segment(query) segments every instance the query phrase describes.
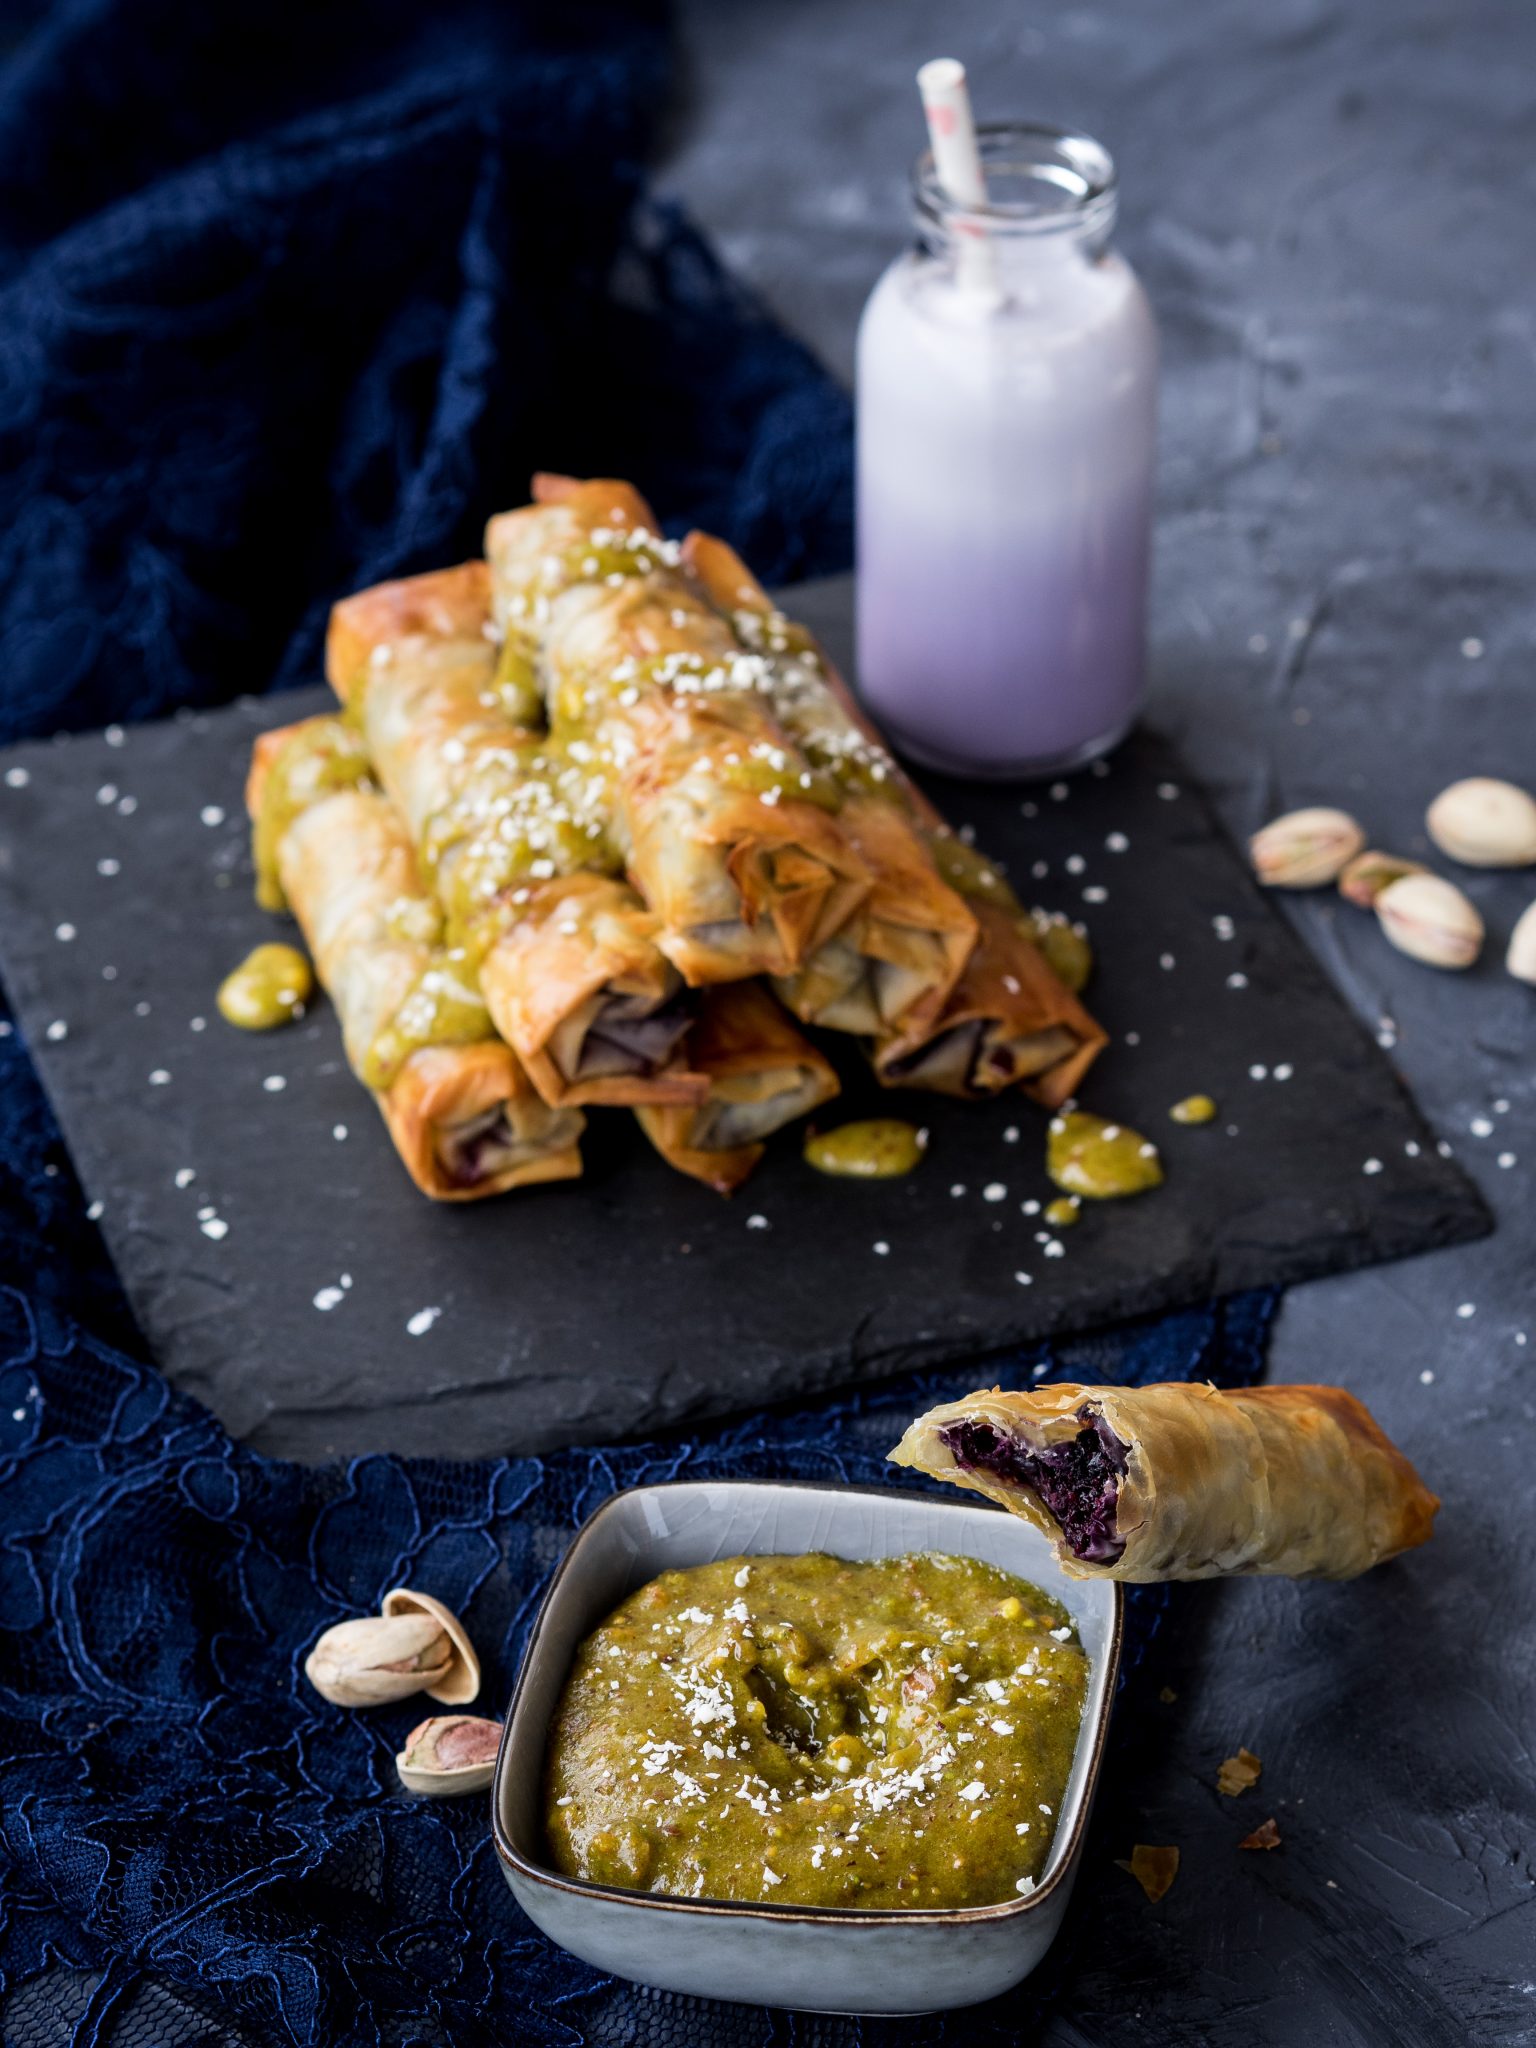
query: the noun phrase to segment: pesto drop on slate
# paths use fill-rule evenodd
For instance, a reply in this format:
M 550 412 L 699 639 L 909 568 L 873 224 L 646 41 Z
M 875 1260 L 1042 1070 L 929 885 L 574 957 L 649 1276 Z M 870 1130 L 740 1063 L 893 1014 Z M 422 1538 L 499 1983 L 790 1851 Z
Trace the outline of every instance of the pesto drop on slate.
M 1070 1194 L 1097 1200 L 1129 1196 L 1160 1185 L 1164 1177 L 1156 1146 L 1127 1125 L 1107 1121 L 1086 1112 L 1076 1111 L 1052 1118 L 1048 1135 L 1047 1170 L 1054 1183 Z
M 244 1030 L 268 1031 L 294 1020 L 313 991 L 313 973 L 305 955 L 290 945 L 272 943 L 258 946 L 221 982 L 216 995 L 216 1006 L 226 1021 Z
M 871 1119 L 852 1122 L 806 1138 L 803 1157 L 817 1170 L 831 1176 L 862 1178 L 888 1178 L 906 1175 L 920 1163 L 924 1148 L 923 1135 L 909 1123 L 895 1119 Z
M 933 1909 L 1014 1900 L 1040 1880 L 1071 1771 L 1090 1665 L 1066 1611 L 1031 1584 L 977 1560 L 923 1553 L 868 1563 L 823 1555 L 742 1557 L 663 1575 L 632 1595 L 582 1644 L 551 1725 L 545 1804 L 550 1853 L 560 1872 L 611 1886 L 679 1896 L 841 1907 Z

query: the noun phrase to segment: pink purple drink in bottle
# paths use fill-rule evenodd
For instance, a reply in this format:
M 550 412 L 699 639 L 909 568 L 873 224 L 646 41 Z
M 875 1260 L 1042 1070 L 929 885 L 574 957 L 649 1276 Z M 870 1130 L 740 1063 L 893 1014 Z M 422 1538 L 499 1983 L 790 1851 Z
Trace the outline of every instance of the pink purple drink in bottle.
M 1157 380 L 1157 334 L 1148 302 L 1131 268 L 1107 247 L 1115 216 L 1115 174 L 1109 154 L 1089 138 L 1041 126 L 997 125 L 976 134 L 985 185 L 971 205 L 960 204 L 926 155 L 914 174 L 918 243 L 881 278 L 862 317 L 858 353 L 858 652 L 862 695 L 895 744 L 922 762 L 959 773 L 1007 778 L 1061 772 L 1105 752 L 1129 729 L 1142 693 Z

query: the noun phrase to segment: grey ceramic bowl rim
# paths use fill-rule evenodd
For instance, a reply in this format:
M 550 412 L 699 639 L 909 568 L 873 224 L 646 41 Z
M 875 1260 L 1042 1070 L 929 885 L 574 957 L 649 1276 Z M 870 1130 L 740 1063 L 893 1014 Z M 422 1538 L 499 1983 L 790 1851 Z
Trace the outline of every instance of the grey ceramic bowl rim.
M 1072 1874 L 1100 1773 L 1114 1701 L 1114 1684 L 1108 1685 L 1092 1739 L 1087 1769 L 1067 1840 L 1050 1880 L 1024 1897 L 989 1904 L 946 1909 L 807 1907 L 755 1901 L 701 1900 L 607 1886 L 564 1876 L 524 1857 L 509 1839 L 502 1823 L 502 1783 L 507 1769 L 512 1730 L 539 1651 L 549 1606 L 587 1534 L 618 1502 L 635 1493 L 663 1492 L 711 1484 L 754 1490 L 772 1488 L 892 1500 L 891 1489 L 810 1481 L 761 1479 L 721 1480 L 683 1479 L 631 1486 L 611 1494 L 579 1527 L 547 1586 L 522 1657 L 504 1723 L 492 1787 L 492 1830 L 497 1857 L 507 1869 L 544 1888 L 618 1905 L 700 1916 L 757 1918 L 781 1924 L 800 1923 L 872 1928 L 988 1922 L 1023 1915 L 1045 1903 Z M 1124 1594 L 1119 1581 L 1106 1581 L 1112 1587 L 1112 1612 L 1106 1664 L 1116 1674 L 1122 1650 Z M 980 1502 L 924 1494 L 924 1501 L 946 1510 L 980 1507 Z

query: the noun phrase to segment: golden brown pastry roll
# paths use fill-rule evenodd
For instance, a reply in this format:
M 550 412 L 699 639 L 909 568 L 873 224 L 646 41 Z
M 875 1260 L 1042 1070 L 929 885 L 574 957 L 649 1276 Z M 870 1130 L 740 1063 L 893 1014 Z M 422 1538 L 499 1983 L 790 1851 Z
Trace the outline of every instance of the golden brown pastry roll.
M 763 684 L 763 663 L 743 650 L 729 624 L 701 594 L 637 493 L 618 481 L 536 478 L 537 504 L 493 518 L 485 535 L 500 617 L 508 631 L 535 635 L 545 675 L 551 733 L 610 783 L 613 825 L 631 878 L 661 923 L 660 946 L 692 985 L 790 972 L 844 925 L 869 890 L 870 878 L 837 822 L 838 792 L 813 771 L 776 720 Z
M 334 607 L 328 641 L 328 674 L 356 720 L 364 752 L 405 819 L 423 867 L 447 913 L 450 937 L 476 965 L 493 1021 L 547 1102 L 572 1106 L 701 1100 L 708 1084 L 687 1066 L 683 1045 L 693 1009 L 678 973 L 657 946 L 658 921 L 624 880 L 592 775 L 554 741 L 522 726 L 532 672 L 523 656 L 512 662 L 491 640 L 489 575 L 484 563 L 473 563 L 360 592 Z
M 1022 909 L 1000 872 L 956 837 L 923 792 L 903 772 L 812 635 L 781 612 L 726 543 L 695 533 L 684 544 L 684 558 L 744 643 L 764 656 L 775 714 L 814 767 L 832 777 L 845 794 L 838 821 L 874 877 L 872 892 L 839 934 L 793 978 L 777 980 L 777 991 L 801 1019 L 872 1036 L 877 1074 L 890 1085 L 979 1097 L 1018 1084 L 1051 1108 L 1071 1096 L 1107 1039 L 1099 1026 L 1060 983 L 1036 945 Z
M 644 1106 L 635 1111 L 644 1131 L 669 1164 L 723 1193 L 734 1191 L 758 1163 L 768 1135 L 839 1093 L 839 1082 L 827 1059 L 807 1040 L 761 982 L 732 982 L 704 990 L 691 1042 L 690 1059 L 709 1079 L 709 1096 L 697 1106 Z
M 1347 1579 L 1429 1538 L 1438 1501 L 1356 1398 L 1342 1389 L 1308 1384 L 1222 1391 L 1207 1383 L 1178 1382 L 1135 1388 L 1065 1384 L 1020 1394 L 993 1389 L 929 1411 L 913 1423 L 891 1455 L 892 1460 L 982 1493 L 1028 1520 L 1054 1540 L 1061 1567 L 1071 1575 L 1145 1582 L 1249 1574 Z
M 779 722 L 810 763 L 839 792 L 838 825 L 871 876 L 871 890 L 842 928 L 791 974 L 776 978 L 777 995 L 802 1022 L 872 1037 L 916 1028 L 938 1016 L 976 942 L 977 923 L 959 894 L 942 879 L 930 852 L 915 789 L 869 728 L 851 720 L 844 702 L 829 689 L 824 656 L 809 633 L 783 616 L 735 551 L 718 538 L 695 532 L 683 542 L 683 560 L 744 647 L 764 660 L 764 684 Z
M 319 718 L 260 736 L 254 750 L 246 800 L 260 839 L 270 850 L 283 896 L 301 926 L 320 980 L 337 1010 L 349 1065 L 376 1099 L 401 1158 L 422 1192 L 442 1201 L 474 1200 L 522 1185 L 580 1175 L 580 1112 L 550 1108 L 537 1095 L 510 1048 L 497 1039 L 467 963 L 444 943 L 442 910 L 421 881 L 408 834 L 394 806 L 374 785 L 355 778 L 336 787 L 342 768 L 356 763 L 354 737 L 338 718 Z

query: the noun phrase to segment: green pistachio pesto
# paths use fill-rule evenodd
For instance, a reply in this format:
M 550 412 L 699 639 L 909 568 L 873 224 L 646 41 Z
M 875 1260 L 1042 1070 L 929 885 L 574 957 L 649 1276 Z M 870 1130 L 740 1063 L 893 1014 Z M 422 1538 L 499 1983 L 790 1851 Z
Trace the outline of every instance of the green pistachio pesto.
M 1047 1169 L 1051 1179 L 1069 1194 L 1099 1200 L 1132 1195 L 1161 1185 L 1164 1176 L 1156 1147 L 1131 1127 L 1107 1121 L 1085 1112 L 1077 1111 L 1054 1117 L 1048 1130 Z
M 277 756 L 266 777 L 253 830 L 253 850 L 256 873 L 256 899 L 262 908 L 279 912 L 286 907 L 278 872 L 278 850 L 293 819 L 327 794 L 359 785 L 370 778 L 370 764 L 360 733 L 352 723 L 339 718 L 309 720 L 297 728 Z
M 1062 915 L 1035 908 L 1027 912 L 1026 923 L 1030 935 L 1060 982 L 1073 994 L 1079 993 L 1087 984 L 1093 969 L 1093 952 L 1087 936 Z
M 802 1150 L 807 1163 L 828 1176 L 874 1179 L 898 1177 L 911 1172 L 922 1160 L 926 1135 L 909 1123 L 896 1119 L 859 1120 L 808 1137 Z
M 1218 1105 L 1209 1095 L 1195 1094 L 1182 1099 L 1170 1108 L 1169 1115 L 1172 1120 L 1183 1125 L 1202 1125 L 1213 1121 L 1218 1113 Z
M 1043 1220 L 1056 1229 L 1072 1227 L 1079 1221 L 1081 1212 L 1080 1199 L 1074 1196 L 1062 1196 L 1051 1201 L 1043 1210 Z
M 520 727 L 534 728 L 541 724 L 544 716 L 544 698 L 536 662 L 536 644 L 530 635 L 515 627 L 509 627 L 501 645 L 492 686 L 498 708 Z
M 308 958 L 294 947 L 274 943 L 257 946 L 221 983 L 216 994 L 216 1006 L 226 1021 L 244 1030 L 268 1031 L 294 1020 L 313 991 L 313 975 Z
M 720 760 L 719 771 L 723 785 L 775 801 L 803 800 L 831 813 L 840 809 L 843 793 L 836 778 L 811 766 L 797 753 L 793 755 L 781 747 L 756 743 L 740 753 L 728 753 Z
M 936 833 L 930 841 L 930 848 L 941 877 L 963 897 L 990 904 L 1022 916 L 1021 907 L 1012 888 L 1000 871 L 977 850 L 952 833 Z
M 489 1016 L 465 961 L 445 952 L 437 956 L 404 999 L 391 1022 L 380 1031 L 362 1059 L 359 1077 L 374 1090 L 387 1090 L 412 1052 L 428 1046 L 455 1046 L 475 1043 L 494 1035 Z
M 938 1909 L 1014 1899 L 1033 1888 L 1045 1867 L 1068 1780 L 1087 1690 L 1089 1662 L 1065 1611 L 1032 1585 L 977 1560 L 926 1553 L 857 1564 L 826 1555 L 742 1557 L 663 1575 L 630 1597 L 581 1647 L 551 1725 L 545 1797 L 549 1849 L 560 1872 L 612 1886 L 680 1896 L 837 1907 Z

